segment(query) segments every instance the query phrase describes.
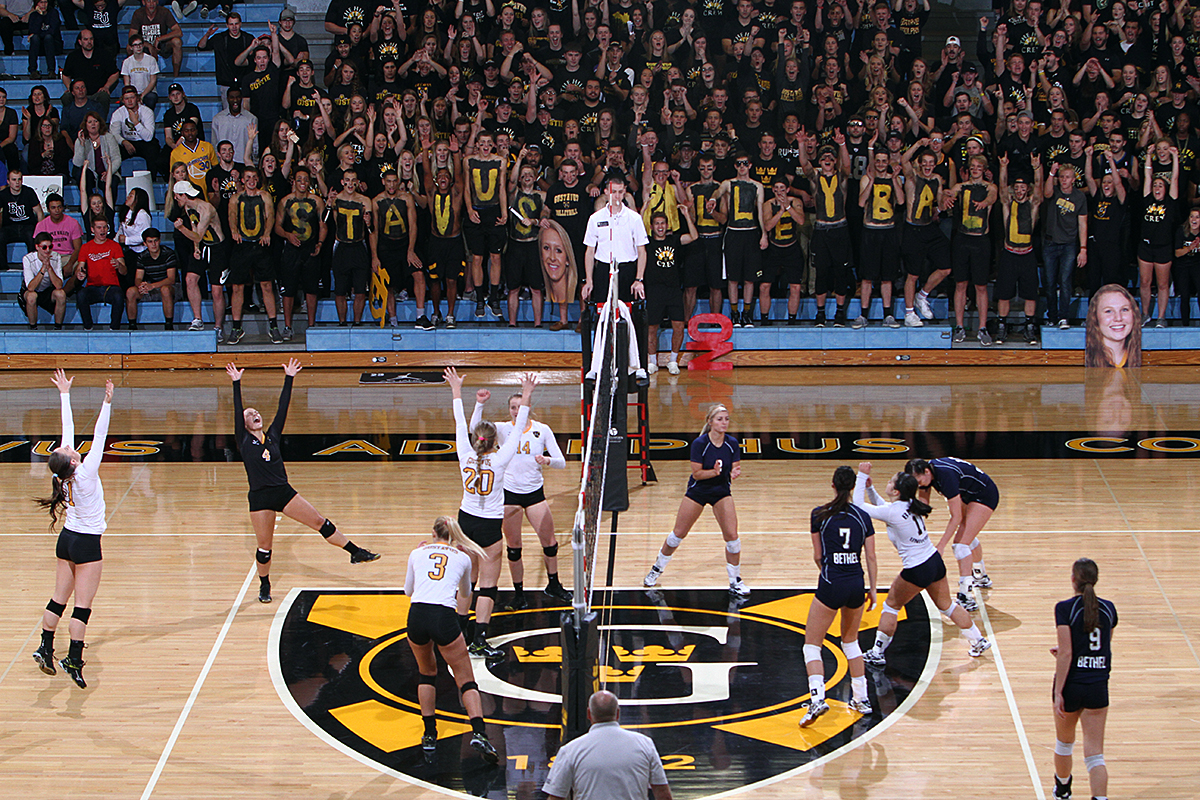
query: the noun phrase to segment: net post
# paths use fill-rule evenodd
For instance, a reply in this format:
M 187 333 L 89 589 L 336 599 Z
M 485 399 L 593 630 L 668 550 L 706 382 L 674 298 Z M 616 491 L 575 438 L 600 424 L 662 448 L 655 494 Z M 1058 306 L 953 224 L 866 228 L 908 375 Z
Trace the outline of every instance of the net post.
M 579 622 L 573 612 L 563 612 L 561 624 L 561 641 L 563 657 L 561 745 L 586 733 L 589 727 L 587 712 L 588 702 L 592 694 L 599 690 L 599 648 L 597 615 L 593 612 L 586 613 Z

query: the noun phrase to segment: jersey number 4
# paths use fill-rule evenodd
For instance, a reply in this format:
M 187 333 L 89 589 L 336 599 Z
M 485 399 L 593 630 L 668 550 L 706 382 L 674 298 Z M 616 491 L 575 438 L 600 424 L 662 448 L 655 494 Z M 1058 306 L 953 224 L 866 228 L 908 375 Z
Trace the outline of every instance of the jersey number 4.
M 447 555 L 438 553 L 430 556 L 434 568 L 427 573 L 429 578 L 436 581 L 440 580 L 445 576 L 445 572 L 448 561 Z
M 464 488 L 468 493 L 483 496 L 491 495 L 494 483 L 494 473 L 490 470 L 477 470 L 471 467 L 467 467 L 463 469 L 464 475 Z

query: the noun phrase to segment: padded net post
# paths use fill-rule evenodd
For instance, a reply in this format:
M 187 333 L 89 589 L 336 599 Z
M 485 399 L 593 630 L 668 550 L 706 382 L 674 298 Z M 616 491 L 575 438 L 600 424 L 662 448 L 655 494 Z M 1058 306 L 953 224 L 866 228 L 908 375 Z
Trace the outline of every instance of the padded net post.
M 561 639 L 563 658 L 562 685 L 562 727 L 561 744 L 565 743 L 587 732 L 589 727 L 587 708 L 589 699 L 599 688 L 599 645 L 597 616 L 593 611 L 585 614 L 577 627 L 573 611 L 562 614 Z

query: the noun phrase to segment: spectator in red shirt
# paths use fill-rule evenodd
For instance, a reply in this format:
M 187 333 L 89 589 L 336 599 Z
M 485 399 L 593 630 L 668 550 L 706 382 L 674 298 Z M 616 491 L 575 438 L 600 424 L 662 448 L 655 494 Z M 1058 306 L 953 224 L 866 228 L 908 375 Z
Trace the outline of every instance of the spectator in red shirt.
M 120 330 L 124 297 L 120 285 L 120 276 L 126 274 L 126 266 L 121 245 L 109 238 L 109 222 L 101 217 L 91 222 L 92 240 L 81 245 L 76 265 L 76 278 L 83 286 L 77 295 L 77 305 L 86 331 L 93 329 L 92 303 L 102 303 L 111 307 L 110 330 Z

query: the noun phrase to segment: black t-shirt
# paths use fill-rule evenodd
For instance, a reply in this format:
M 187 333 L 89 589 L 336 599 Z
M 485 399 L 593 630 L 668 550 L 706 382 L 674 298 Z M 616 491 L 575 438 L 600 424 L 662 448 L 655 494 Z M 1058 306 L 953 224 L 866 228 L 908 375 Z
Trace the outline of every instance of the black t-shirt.
M 310 48 L 307 39 L 298 33 L 294 33 L 290 39 L 284 38 L 281 33 L 279 37 L 281 49 L 286 49 L 294 58 L 298 58 L 300 53 L 309 52 Z
M 270 123 L 280 117 L 282 113 L 281 102 L 284 85 L 280 69 L 269 63 L 267 69 L 262 72 L 253 71 L 243 76 L 239 82 L 249 101 L 249 110 L 257 117 L 260 130 L 266 130 L 271 127 Z
M 1173 249 L 1177 251 L 1182 248 L 1186 247 L 1190 248 L 1196 246 L 1200 241 L 1200 234 L 1194 235 L 1187 234 L 1186 225 L 1177 231 Z M 1195 254 L 1189 253 L 1182 256 L 1175 256 L 1174 265 L 1181 267 L 1190 267 L 1200 266 L 1200 254 Z
M 1115 194 L 1111 197 L 1106 197 L 1102 193 L 1090 196 L 1089 211 L 1088 234 L 1090 239 L 1100 243 L 1108 243 L 1112 245 L 1119 245 L 1121 238 L 1121 232 L 1125 219 L 1126 212 L 1125 205 L 1119 201 Z
M 232 38 L 227 30 L 218 32 L 209 38 L 205 46 L 200 49 L 214 52 L 216 82 L 219 86 L 228 87 L 236 85 L 239 78 L 252 70 L 249 65 L 241 66 L 235 65 L 235 59 L 252 43 L 252 37 L 242 29 L 237 39 Z
M 353 23 L 357 23 L 363 26 L 364 32 L 370 26 L 377 3 L 373 0 L 334 0 L 328 7 L 324 22 L 347 28 Z
M 645 283 L 663 287 L 681 288 L 682 247 L 679 234 L 670 233 L 662 240 L 651 237 L 646 247 L 647 253 L 645 272 Z
M 1177 203 L 1168 196 L 1161 201 L 1156 200 L 1153 196 L 1148 196 L 1144 201 L 1140 232 L 1143 241 L 1152 247 L 1169 247 L 1173 241 L 1173 233 L 1177 224 Z
M 19 193 L 14 195 L 9 186 L 4 186 L 0 191 L 0 213 L 4 224 L 34 224 L 38 221 L 34 210 L 39 204 L 37 196 L 33 189 L 28 186 L 23 186 Z
M 80 79 L 84 81 L 89 96 L 98 93 L 111 76 L 118 73 L 111 55 L 101 55 L 98 50 L 94 50 L 91 57 L 85 56 L 81 50 L 76 49 L 68 55 L 63 68 L 63 74 L 70 79 Z
M 86 0 L 82 12 L 78 15 L 81 27 L 91 30 L 94 36 L 96 49 L 114 53 L 120 49 L 117 18 L 119 11 L 115 0 L 106 1 L 104 9 L 97 8 L 96 0 Z
M 184 122 L 189 119 L 196 122 L 200 140 L 204 139 L 203 121 L 198 107 L 190 101 L 186 101 L 182 112 L 177 112 L 172 104 L 168 104 L 163 115 L 162 124 L 165 129 L 170 127 L 173 137 L 178 141 L 182 136 L 181 130 Z
M 270 426 L 264 433 L 264 440 L 260 442 L 256 436 L 245 428 L 240 380 L 233 382 L 235 408 L 234 415 L 236 440 L 244 463 L 251 491 L 287 485 L 288 481 L 280 446 L 280 438 L 286 419 L 293 381 L 293 376 L 285 376 L 277 412 Z
M 583 180 L 579 180 L 574 187 L 568 187 L 559 181 L 552 185 L 546 195 L 546 205 L 549 210 L 549 218 L 559 223 L 572 237 L 574 246 L 580 245 L 594 204 Z

